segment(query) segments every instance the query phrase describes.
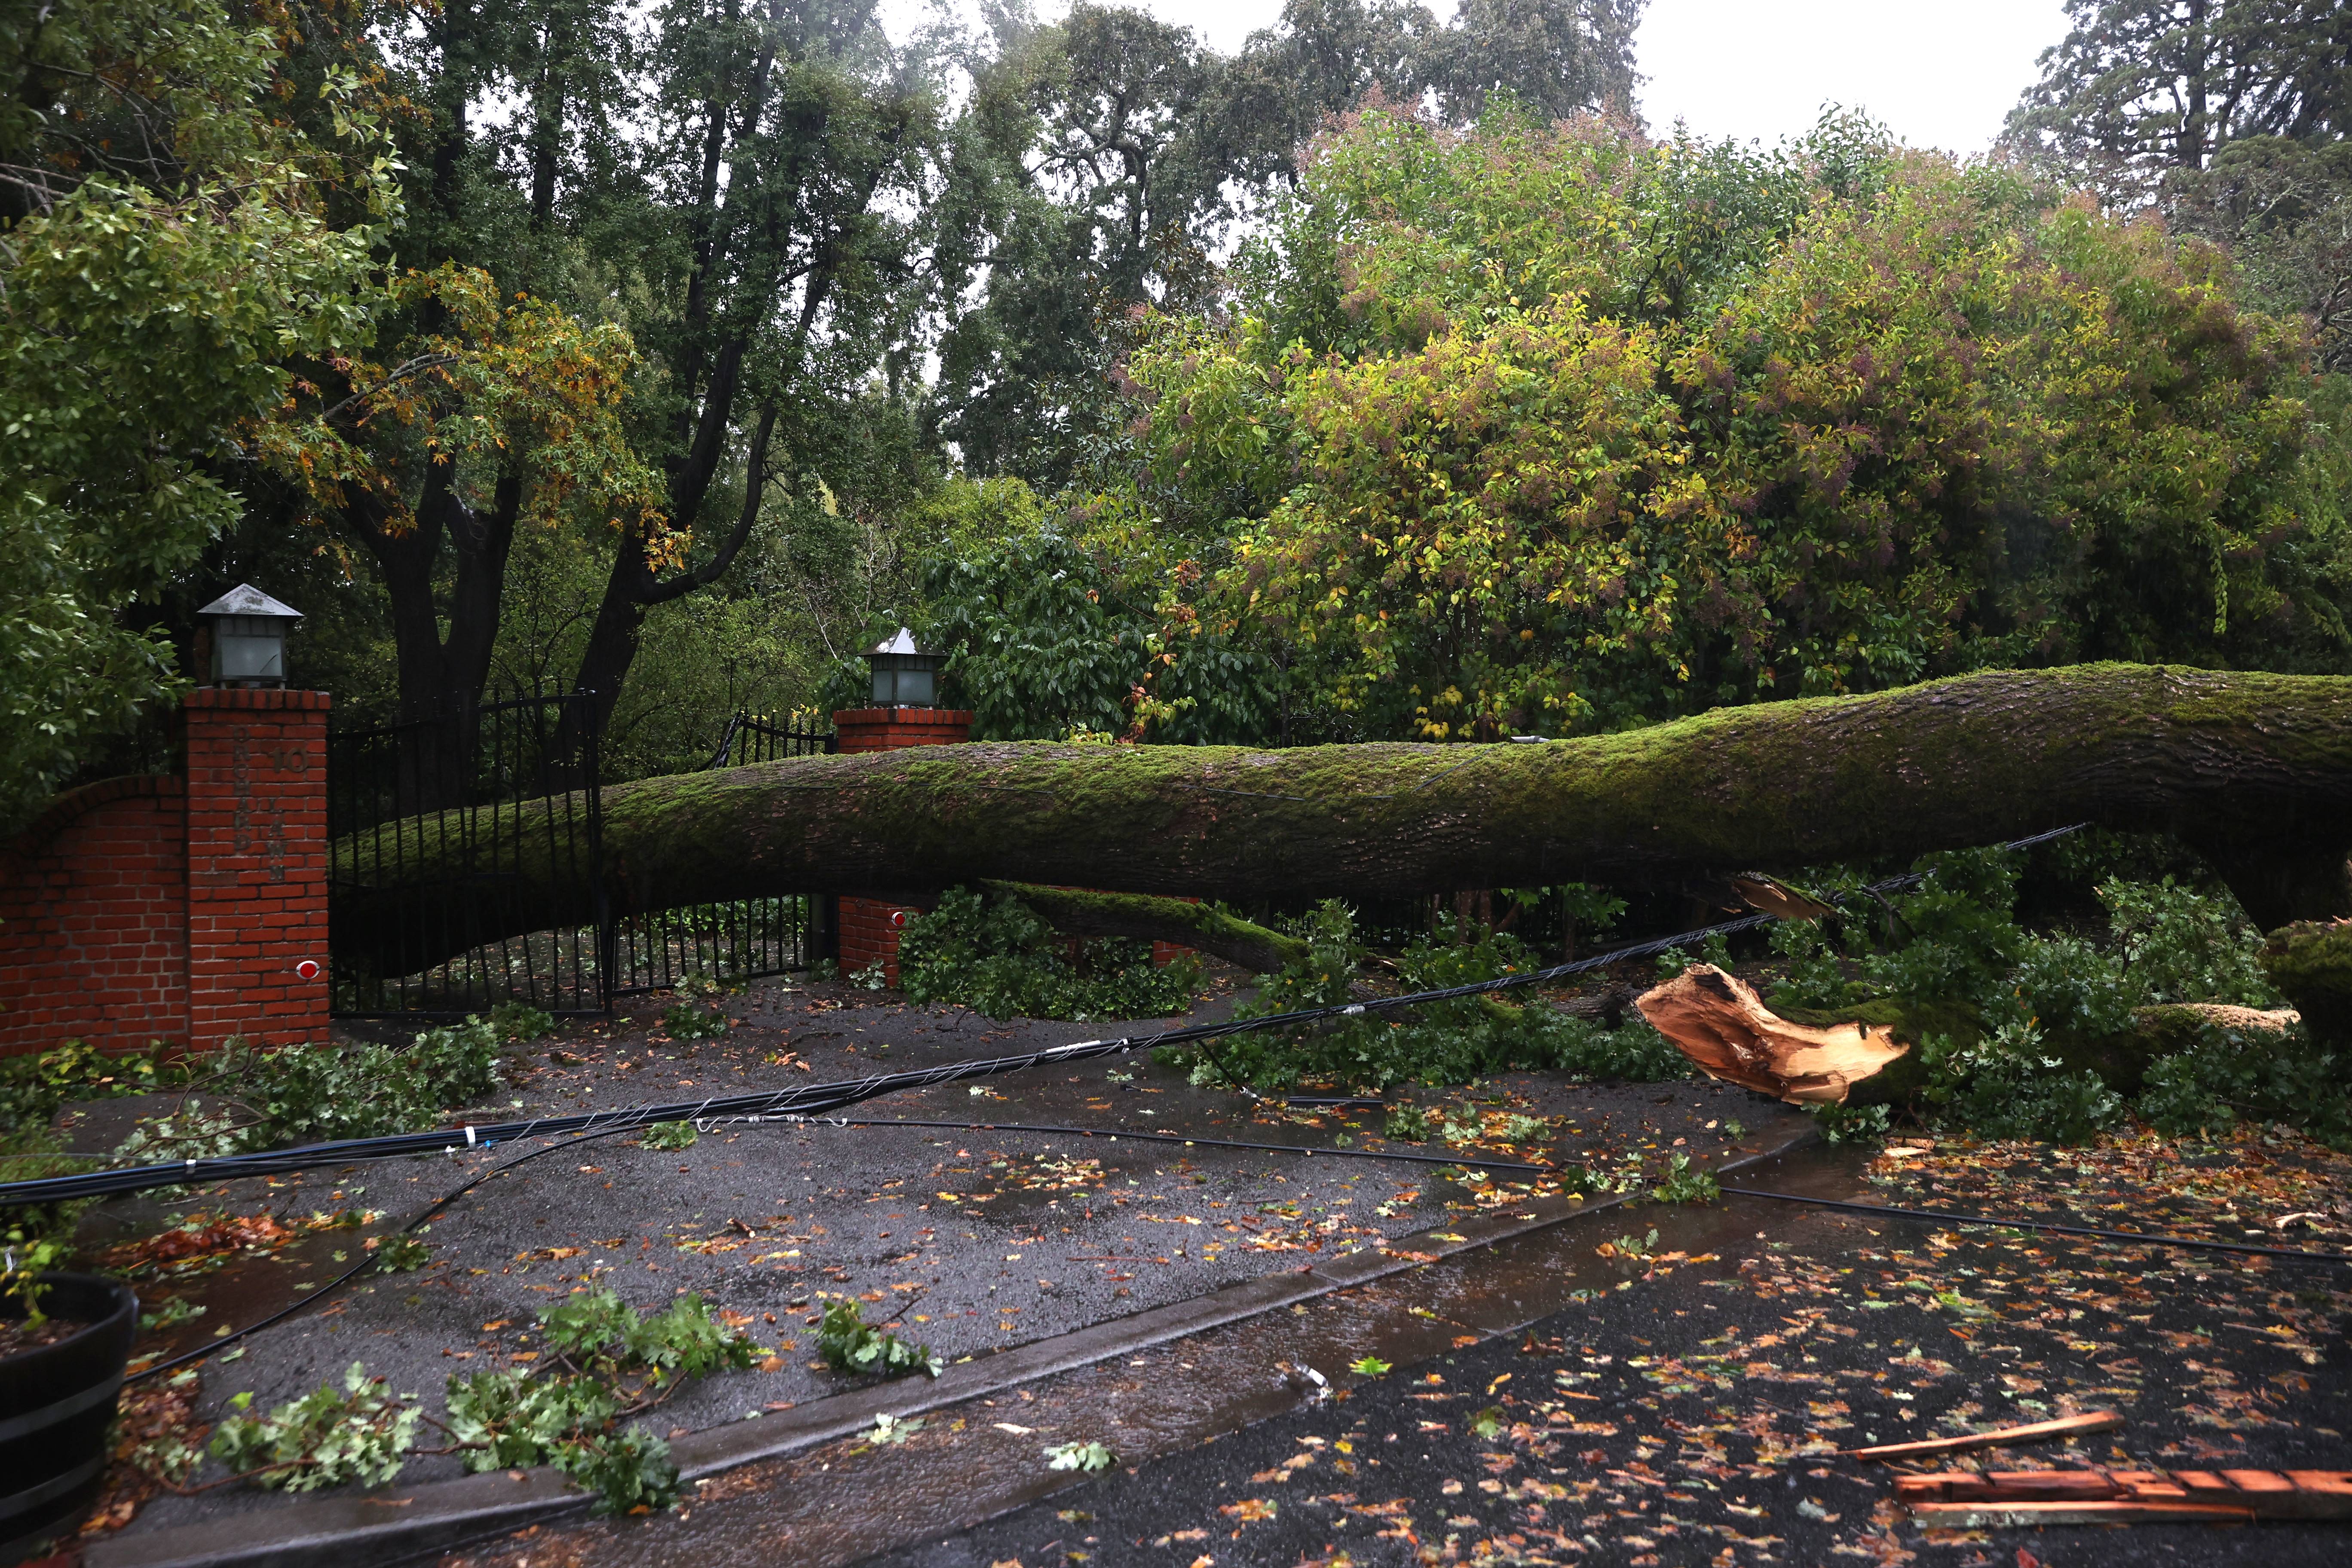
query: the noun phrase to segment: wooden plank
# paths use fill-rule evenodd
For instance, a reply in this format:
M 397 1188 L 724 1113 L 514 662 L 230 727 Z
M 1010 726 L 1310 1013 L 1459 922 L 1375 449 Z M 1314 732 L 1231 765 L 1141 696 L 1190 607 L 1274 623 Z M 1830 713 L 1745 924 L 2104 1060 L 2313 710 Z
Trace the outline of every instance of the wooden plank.
M 1980 1495 L 2000 1498 L 2014 1497 L 2022 1501 L 2065 1497 L 2096 1498 L 2123 1496 L 2119 1477 L 2097 1468 L 2084 1469 L 1990 1472 L 1982 1478 L 1984 1489 Z
M 2112 1480 L 2127 1495 L 2138 1499 L 2155 1500 L 2177 1500 L 2187 1497 L 2187 1490 L 2164 1471 L 2116 1470 L 2109 1472 Z
M 2314 1520 L 2352 1520 L 2352 1473 L 2337 1471 L 2288 1471 L 2277 1477 L 2288 1482 L 2290 1489 L 2282 1491 L 2269 1488 L 2266 1481 L 2274 1472 L 2247 1472 L 2250 1476 L 2265 1478 L 2263 1490 L 2247 1489 L 2241 1492 L 2246 1502 L 2263 1518 Z M 2234 1480 L 2239 1472 L 2222 1472 Z
M 2247 1507 L 2195 1501 L 2089 1500 L 2012 1501 L 1983 1501 L 1918 1504 L 1910 1510 L 1916 1522 L 1926 1528 L 1973 1529 L 2075 1524 L 2120 1524 L 2169 1522 L 2251 1522 L 2256 1515 Z
M 2294 1483 L 2284 1475 L 2273 1471 L 2247 1469 L 2227 1469 L 2219 1473 L 2231 1485 L 2243 1493 L 2287 1493 L 2295 1490 Z
M 1884 1459 L 1962 1451 L 1980 1447 L 2007 1446 L 2075 1434 L 2111 1429 L 2124 1425 L 2120 1413 L 2101 1410 L 2042 1422 L 1952 1437 L 1880 1446 L 1848 1451 L 1848 1457 Z

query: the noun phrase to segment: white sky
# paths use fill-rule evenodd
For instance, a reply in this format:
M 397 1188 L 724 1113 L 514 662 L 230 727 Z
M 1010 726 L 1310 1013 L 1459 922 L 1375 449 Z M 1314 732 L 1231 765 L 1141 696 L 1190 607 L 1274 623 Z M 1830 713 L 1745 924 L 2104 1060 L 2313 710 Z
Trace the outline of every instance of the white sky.
M 1679 118 L 1702 135 L 1772 141 L 1808 129 L 1827 101 L 1865 110 L 1909 143 L 1968 153 L 1985 150 L 2021 94 L 2036 79 L 2035 60 L 2066 31 L 2061 0 L 1979 0 L 1957 8 L 1909 0 L 1651 0 L 1636 45 L 1637 68 L 1648 79 L 1639 104 L 1654 132 L 1664 133 Z M 1192 27 L 1223 52 L 1237 49 L 1249 32 L 1274 23 L 1282 0 L 1143 0 L 1152 13 Z M 1043 0 L 1039 12 L 1056 16 L 1066 6 Z M 1445 15 L 1447 0 L 1433 0 L 1432 9 Z

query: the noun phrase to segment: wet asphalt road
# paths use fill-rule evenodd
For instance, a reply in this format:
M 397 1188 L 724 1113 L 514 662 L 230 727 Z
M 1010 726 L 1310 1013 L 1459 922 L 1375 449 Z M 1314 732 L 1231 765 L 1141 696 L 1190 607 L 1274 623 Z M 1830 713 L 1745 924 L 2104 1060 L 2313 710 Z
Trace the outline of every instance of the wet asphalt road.
M 1886 1471 L 1839 1457 L 1840 1448 L 2098 1408 L 2124 1414 L 2125 1427 L 2085 1440 L 1930 1465 L 2345 1468 L 2352 1399 L 2342 1328 L 2352 1301 L 2340 1268 L 1843 1215 L 1738 1198 L 1704 1208 L 1621 1207 L 1324 1300 L 943 1413 L 900 1444 L 850 1441 L 719 1477 L 681 1516 L 552 1527 L 457 1554 L 447 1568 L 874 1564 L 876 1568 L 1040 1568 L 1048 1564 L 1765 1563 L 2336 1563 L 2352 1549 L 2352 1526 L 2179 1527 L 1924 1534 L 1895 1514 Z M 1885 1200 L 1889 1167 L 1851 1149 L 1802 1152 L 1739 1178 L 1758 1187 Z M 1047 1469 L 1049 1447 L 1101 1441 L 1120 1463 L 1094 1479 Z M 1316 1403 L 1286 1368 L 1328 1368 L 1339 1397 Z M 1374 1375 L 1342 1370 L 1367 1354 L 1391 1364 Z
M 738 1315 L 767 1355 L 760 1368 L 685 1386 L 652 1419 L 674 1435 L 822 1398 L 848 1384 L 816 1361 L 813 1321 L 827 1300 L 848 1299 L 951 1361 L 1049 1337 L 1429 1226 L 1476 1195 L 1433 1167 L 989 1131 L 766 1125 L 714 1129 L 689 1149 L 666 1153 L 615 1138 L 543 1158 L 477 1189 L 432 1224 L 433 1266 L 414 1276 L 364 1275 L 328 1303 L 254 1336 L 241 1357 L 205 1364 L 197 1415 L 209 1422 L 246 1391 L 259 1409 L 334 1381 L 356 1360 L 437 1414 L 449 1375 L 492 1367 L 530 1368 L 540 1352 L 535 1313 L 583 1283 L 604 1284 L 647 1311 L 690 1289 Z M 766 985 L 731 1000 L 739 1026 L 719 1041 L 672 1042 L 640 1024 L 601 1034 L 576 1028 L 524 1054 L 503 1115 L 734 1093 L 1100 1037 L 1117 1025 L 992 1022 L 957 1009 L 910 1009 L 884 995 L 838 985 Z M 258 1182 L 180 1202 L 181 1209 L 300 1216 L 360 1207 L 385 1215 L 364 1231 L 330 1230 L 205 1271 L 142 1283 L 149 1307 L 180 1295 L 205 1314 L 142 1345 L 173 1352 L 266 1314 L 340 1269 L 362 1245 L 507 1152 Z M 865 1108 L 873 1116 L 1181 1130 L 1281 1144 L 1378 1146 L 1378 1122 L 1279 1115 L 1135 1058 L 896 1096 Z M 1685 1148 L 1716 1160 L 1801 1128 L 1796 1114 L 1716 1084 L 1583 1086 L 1517 1076 L 1444 1100 L 1457 1115 L 1557 1114 L 1544 1154 L 1600 1158 Z M 136 1531 L 275 1504 L 275 1495 L 242 1489 L 149 1501 L 127 1528 Z M 455 1458 L 418 1457 L 404 1483 L 460 1473 Z M 113 1223 L 153 1222 L 158 1205 L 122 1204 Z M 1199 1016 L 1217 1016 L 1231 1001 L 1213 994 Z M 1737 1140 L 1720 1123 L 1742 1117 L 1749 1128 Z

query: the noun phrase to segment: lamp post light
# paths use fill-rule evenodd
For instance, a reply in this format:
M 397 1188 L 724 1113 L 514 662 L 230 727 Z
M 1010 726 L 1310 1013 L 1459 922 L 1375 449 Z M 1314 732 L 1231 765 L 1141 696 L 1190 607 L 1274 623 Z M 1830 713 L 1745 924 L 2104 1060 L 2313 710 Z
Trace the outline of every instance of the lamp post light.
M 895 637 L 878 644 L 866 655 L 871 669 L 871 701 L 877 708 L 929 708 L 938 705 L 937 675 L 947 660 L 947 655 L 919 651 L 909 630 L 902 626 Z
M 211 683 L 219 687 L 279 688 L 286 685 L 285 637 L 292 623 L 304 617 L 298 612 L 249 584 L 241 584 L 197 612 L 212 632 Z

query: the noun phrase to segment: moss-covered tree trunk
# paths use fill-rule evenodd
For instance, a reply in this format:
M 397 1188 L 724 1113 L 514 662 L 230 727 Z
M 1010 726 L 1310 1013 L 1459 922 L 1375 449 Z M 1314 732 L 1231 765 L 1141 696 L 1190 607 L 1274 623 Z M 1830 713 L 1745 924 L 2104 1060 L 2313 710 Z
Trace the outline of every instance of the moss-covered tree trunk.
M 2080 821 L 2177 833 L 2209 854 L 2261 926 L 2352 913 L 2352 679 L 2106 665 L 1970 676 L 1867 697 L 1793 701 L 1727 710 L 1632 733 L 1535 744 L 1332 746 L 1287 750 L 982 743 L 792 761 L 622 784 L 604 792 L 608 892 L 626 910 L 811 889 L 917 900 L 947 886 L 989 879 L 1239 900 L 1406 894 L 1580 880 L 1638 886 L 1981 844 Z M 419 955 L 393 938 L 401 897 L 387 891 L 374 910 L 339 906 L 333 939 L 338 953 L 413 963 Z M 548 888 L 589 919 L 593 889 Z

